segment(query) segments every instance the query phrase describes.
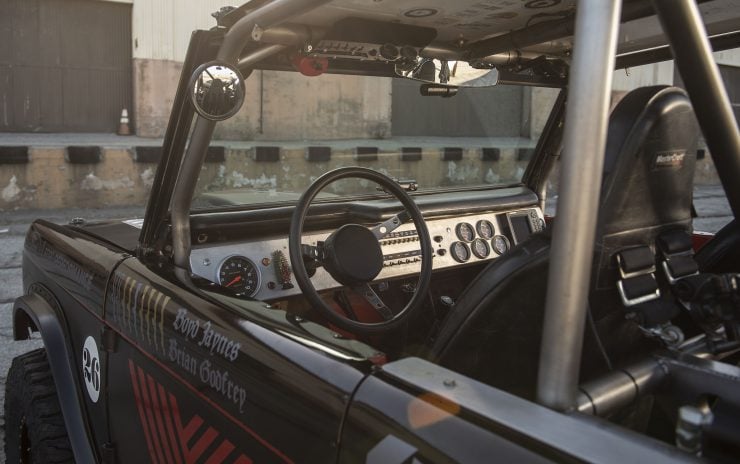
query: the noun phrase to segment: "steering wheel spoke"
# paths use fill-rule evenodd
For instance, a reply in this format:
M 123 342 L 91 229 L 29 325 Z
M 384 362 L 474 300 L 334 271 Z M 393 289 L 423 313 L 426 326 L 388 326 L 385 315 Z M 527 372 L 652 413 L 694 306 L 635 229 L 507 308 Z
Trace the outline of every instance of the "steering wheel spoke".
M 323 247 L 319 246 L 315 246 L 306 244 L 301 244 L 301 253 L 304 261 L 308 261 L 313 260 L 319 264 L 323 263 L 324 252 L 323 251 Z
M 374 309 L 384 320 L 388 321 L 393 319 L 395 315 L 391 309 L 387 307 L 380 297 L 375 292 L 369 284 L 362 284 L 352 287 L 354 291 L 362 296 Z
M 370 229 L 374 236 L 379 240 L 385 237 L 394 230 L 407 221 L 411 218 L 407 211 L 402 211 L 389 219 Z

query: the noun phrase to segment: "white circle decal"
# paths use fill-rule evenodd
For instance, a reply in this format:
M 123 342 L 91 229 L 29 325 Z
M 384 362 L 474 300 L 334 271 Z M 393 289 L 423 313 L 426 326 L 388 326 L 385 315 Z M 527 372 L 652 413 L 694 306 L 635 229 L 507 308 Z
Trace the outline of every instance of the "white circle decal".
M 88 336 L 84 344 L 82 357 L 83 361 L 82 369 L 87 391 L 90 398 L 93 403 L 98 402 L 101 384 L 100 367 L 100 360 L 97 345 L 93 336 Z

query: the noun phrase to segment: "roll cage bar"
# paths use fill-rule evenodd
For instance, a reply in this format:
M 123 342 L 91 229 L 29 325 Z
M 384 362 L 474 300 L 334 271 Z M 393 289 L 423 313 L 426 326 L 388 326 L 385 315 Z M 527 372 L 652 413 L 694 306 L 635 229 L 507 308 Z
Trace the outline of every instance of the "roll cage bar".
M 582 284 L 590 279 L 599 193 L 602 179 L 603 155 L 605 147 L 612 74 L 615 67 L 617 31 L 620 23 L 657 14 L 685 84 L 735 218 L 740 214 L 740 186 L 731 179 L 740 173 L 740 138 L 727 94 L 711 54 L 711 48 L 696 3 L 692 0 L 655 0 L 622 4 L 611 0 L 579 0 L 575 16 L 534 26 L 470 44 L 466 56 L 473 58 L 517 49 L 574 34 L 574 48 L 568 87 L 570 95 L 563 136 L 563 149 L 558 216 L 553 235 L 537 398 L 542 405 L 567 412 L 576 408 L 578 374 L 586 315 L 588 286 Z M 302 32 L 279 26 L 294 17 L 324 4 L 331 0 L 255 0 L 218 18 L 221 27 L 194 33 L 179 84 L 164 142 L 162 163 L 157 171 L 140 238 L 139 257 L 172 252 L 176 267 L 188 270 L 191 245 L 190 208 L 199 173 L 216 123 L 197 116 L 189 144 L 185 147 L 194 114 L 186 92 L 189 74 L 200 64 L 213 58 L 238 66 L 248 75 L 255 63 L 284 49 L 287 43 L 306 39 Z M 267 45 L 244 56 L 239 56 L 250 40 L 259 41 L 265 33 L 273 35 L 279 43 Z M 632 56 L 632 62 L 639 62 L 641 57 L 665 56 L 667 51 L 663 48 L 654 54 Z M 725 46 L 737 33 L 718 38 Z M 537 176 L 525 176 L 525 181 L 542 182 Z M 166 185 L 163 180 L 177 178 L 174 187 Z M 166 242 L 168 229 L 172 236 L 171 251 Z M 169 208 L 170 224 L 165 220 Z

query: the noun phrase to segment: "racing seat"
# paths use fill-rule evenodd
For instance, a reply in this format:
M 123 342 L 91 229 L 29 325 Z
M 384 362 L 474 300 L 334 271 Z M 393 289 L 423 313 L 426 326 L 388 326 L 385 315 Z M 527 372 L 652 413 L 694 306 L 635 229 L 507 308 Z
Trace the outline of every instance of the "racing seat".
M 589 298 L 591 324 L 586 325 L 580 380 L 585 381 L 607 370 L 608 363 L 598 345 L 600 340 L 611 362 L 617 364 L 628 362 L 658 345 L 657 341 L 646 336 L 637 323 L 624 317 L 632 311 L 624 306 L 616 285 L 620 277 L 614 255 L 622 250 L 649 245 L 654 257 L 656 236 L 669 230 L 682 229 L 690 233 L 693 177 L 698 129 L 689 100 L 683 90 L 673 87 L 657 86 L 634 90 L 625 96 L 614 110 L 610 118 Z M 532 400 L 535 396 L 547 283 L 551 236 L 547 230 L 529 238 L 506 255 L 490 263 L 462 293 L 444 321 L 431 349 L 431 358 L 438 363 L 501 389 Z

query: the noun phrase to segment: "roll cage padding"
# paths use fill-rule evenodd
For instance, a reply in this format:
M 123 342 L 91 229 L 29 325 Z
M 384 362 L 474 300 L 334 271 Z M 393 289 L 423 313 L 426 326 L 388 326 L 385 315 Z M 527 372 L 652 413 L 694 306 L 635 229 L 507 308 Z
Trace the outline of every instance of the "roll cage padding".
M 28 320 L 40 331 L 45 346 L 66 428 L 76 463 L 92 463 L 97 462 L 91 443 L 88 426 L 85 420 L 82 403 L 77 393 L 76 382 L 73 374 L 74 368 L 70 363 L 74 357 L 70 351 L 67 338 L 64 330 L 57 315 L 48 303 L 40 295 L 32 294 L 17 298 L 13 306 L 14 332 L 16 340 L 23 338 L 19 332 L 20 326 L 15 323 L 18 318 L 27 318 L 27 321 L 18 321 L 27 325 Z

